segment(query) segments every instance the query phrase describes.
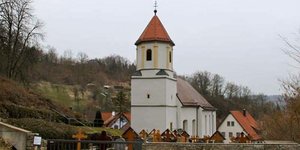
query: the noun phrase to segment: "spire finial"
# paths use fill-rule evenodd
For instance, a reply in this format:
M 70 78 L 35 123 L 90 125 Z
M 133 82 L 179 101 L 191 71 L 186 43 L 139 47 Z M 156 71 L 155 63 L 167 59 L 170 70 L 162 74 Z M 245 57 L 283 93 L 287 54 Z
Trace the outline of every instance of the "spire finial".
M 157 10 L 158 5 L 156 0 L 155 1 L 154 6 L 155 10 L 154 8 L 154 13 L 156 16 Z

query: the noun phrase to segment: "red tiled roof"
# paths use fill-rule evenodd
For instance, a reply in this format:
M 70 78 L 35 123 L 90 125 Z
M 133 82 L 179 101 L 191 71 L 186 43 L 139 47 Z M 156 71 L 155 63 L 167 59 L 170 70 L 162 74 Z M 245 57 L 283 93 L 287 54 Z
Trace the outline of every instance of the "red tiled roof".
M 104 122 L 104 125 L 107 125 L 105 126 L 109 125 L 114 122 L 123 115 L 124 115 L 129 122 L 131 121 L 131 114 L 130 112 L 118 113 L 114 116 L 113 117 L 111 112 L 102 112 L 102 118 Z
M 175 45 L 173 41 L 172 41 L 163 25 L 157 16 L 155 14 L 151 20 L 139 38 L 136 42 L 135 45 L 137 45 L 143 42 L 156 41 L 165 42 L 169 43 L 174 46 Z
M 243 112 L 239 111 L 230 111 L 230 112 L 237 121 L 247 133 L 253 141 L 254 140 L 259 140 L 262 138 L 257 134 L 256 130 L 259 130 L 258 124 L 257 123 L 253 117 L 247 112 L 246 111 L 246 116 L 243 115 Z
M 181 102 L 183 106 L 199 106 L 206 110 L 212 110 L 216 109 L 198 92 L 186 81 L 180 78 L 177 78 L 177 92 L 178 92 L 177 96 L 180 101 Z
M 112 112 L 101 112 L 102 117 L 103 121 L 105 121 L 112 117 Z

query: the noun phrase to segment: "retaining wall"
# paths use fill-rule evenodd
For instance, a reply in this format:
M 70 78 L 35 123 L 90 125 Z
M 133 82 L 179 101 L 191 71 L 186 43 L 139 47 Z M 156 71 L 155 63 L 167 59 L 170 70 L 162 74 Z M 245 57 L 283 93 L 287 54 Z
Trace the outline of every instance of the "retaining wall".
M 30 131 L 25 130 L 8 124 L 1 122 L 0 123 L 0 135 L 4 140 L 8 142 L 17 149 L 20 150 L 29 150 L 33 149 L 33 139 L 35 134 Z

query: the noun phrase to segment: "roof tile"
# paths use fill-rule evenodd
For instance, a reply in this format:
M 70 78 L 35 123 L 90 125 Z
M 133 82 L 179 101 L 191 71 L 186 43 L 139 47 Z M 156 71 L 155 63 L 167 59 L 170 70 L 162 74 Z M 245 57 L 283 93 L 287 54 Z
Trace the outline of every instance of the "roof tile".
M 173 41 L 172 41 L 163 25 L 157 16 L 155 14 L 151 20 L 139 38 L 136 42 L 135 45 L 137 45 L 143 42 L 156 41 L 165 42 L 169 43 L 174 46 L 175 45 Z
M 253 141 L 254 140 L 260 140 L 261 138 L 258 134 L 257 132 L 256 134 L 256 130 L 259 130 L 258 124 L 257 123 L 253 117 L 247 112 L 246 111 L 246 115 L 245 117 L 241 111 L 230 111 L 230 112 L 237 121 L 247 133 Z
M 197 91 L 186 81 L 180 78 L 177 78 L 177 90 L 178 94 L 177 95 L 179 99 L 184 106 L 199 106 L 203 108 L 204 109 L 208 110 L 212 110 L 216 109 Z

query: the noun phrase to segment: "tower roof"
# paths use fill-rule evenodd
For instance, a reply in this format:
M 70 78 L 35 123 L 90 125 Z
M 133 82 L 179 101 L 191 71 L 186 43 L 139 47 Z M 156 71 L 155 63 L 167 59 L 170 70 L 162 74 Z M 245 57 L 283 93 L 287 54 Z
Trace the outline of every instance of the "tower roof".
M 153 17 L 143 32 L 139 38 L 136 42 L 135 45 L 137 45 L 143 42 L 157 41 L 161 42 L 165 42 L 169 43 L 174 46 L 175 44 L 171 39 L 168 34 L 166 30 L 161 22 L 157 16 L 158 15 L 154 15 Z

